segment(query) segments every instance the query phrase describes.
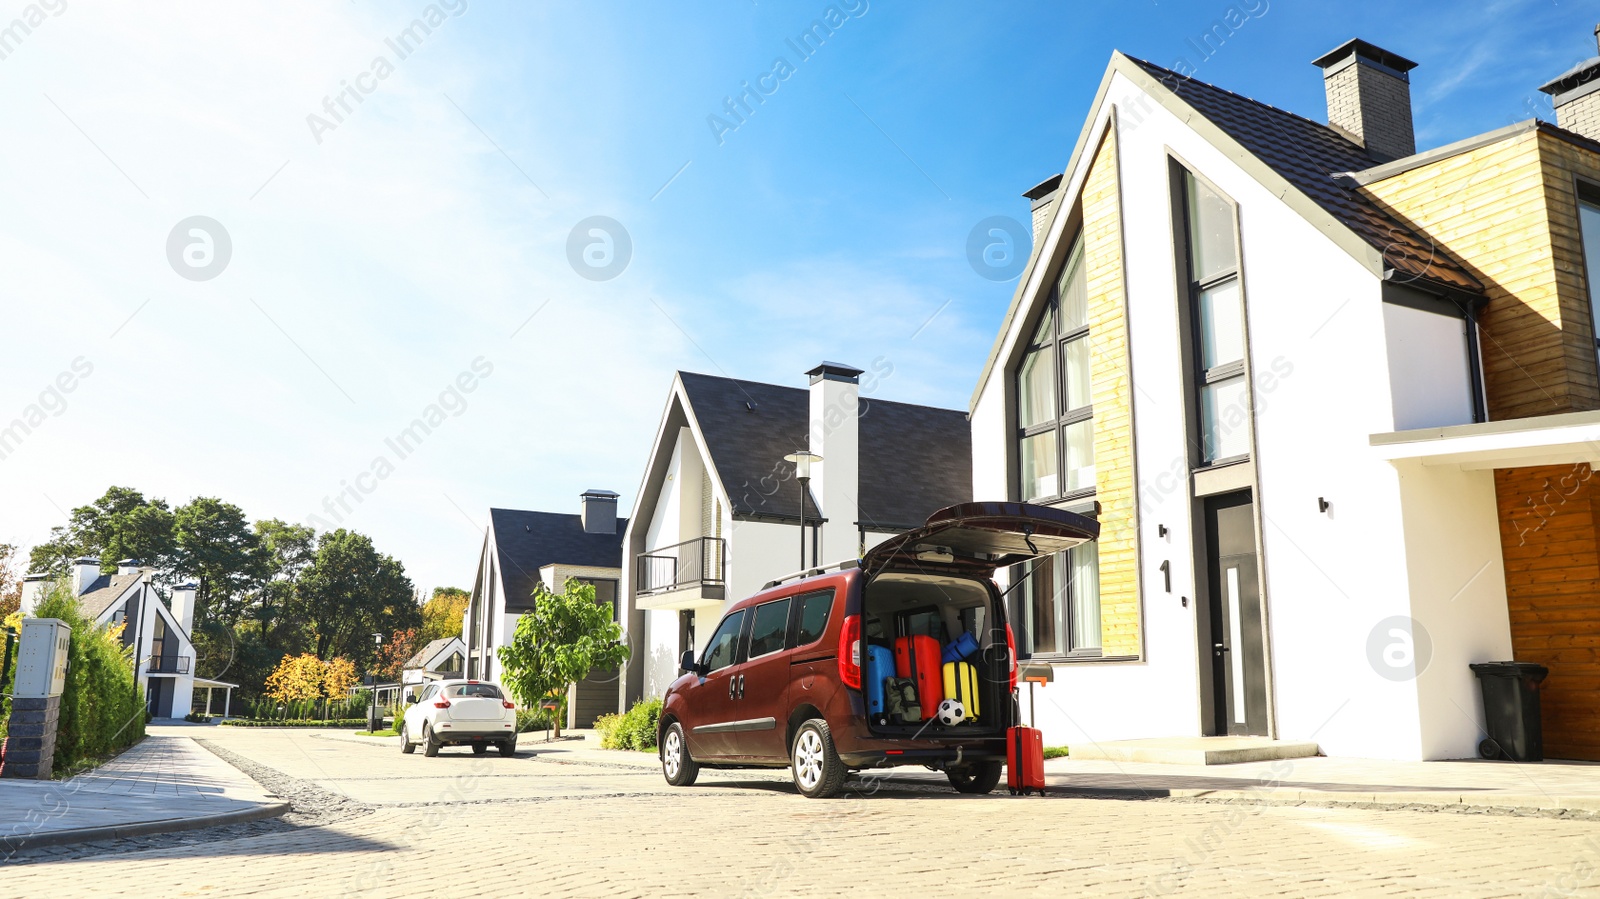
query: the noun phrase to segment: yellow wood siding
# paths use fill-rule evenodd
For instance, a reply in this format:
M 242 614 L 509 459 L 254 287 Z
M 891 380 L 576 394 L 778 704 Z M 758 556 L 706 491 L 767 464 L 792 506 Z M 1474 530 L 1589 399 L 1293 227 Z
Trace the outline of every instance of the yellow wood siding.
M 1082 193 L 1084 255 L 1087 276 L 1094 439 L 1096 497 L 1100 504 L 1099 576 L 1101 593 L 1102 649 L 1105 656 L 1139 656 L 1142 648 L 1138 574 L 1137 519 L 1131 404 L 1132 389 L 1126 327 L 1120 198 L 1114 129 L 1108 129 L 1086 177 Z
M 1488 303 L 1479 322 L 1489 418 L 1498 420 L 1600 408 L 1600 381 L 1597 376 L 1571 178 L 1573 171 L 1600 173 L 1595 155 L 1541 131 L 1531 131 L 1375 182 L 1363 189 L 1392 214 L 1434 239 L 1485 284 Z

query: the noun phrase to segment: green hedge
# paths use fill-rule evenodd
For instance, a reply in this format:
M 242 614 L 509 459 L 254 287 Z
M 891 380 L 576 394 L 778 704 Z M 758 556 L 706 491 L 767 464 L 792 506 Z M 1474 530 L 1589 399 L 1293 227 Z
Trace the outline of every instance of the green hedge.
M 366 718 L 352 718 L 317 720 L 235 719 L 231 718 L 221 722 L 221 725 L 239 727 L 318 727 L 326 728 L 365 727 L 368 723 Z
M 258 699 L 248 704 L 243 717 L 261 720 L 276 719 L 299 720 L 330 720 L 360 717 L 365 719 L 371 695 L 365 691 L 359 691 L 357 697 L 335 700 L 313 699 L 278 701 L 267 698 Z
M 145 734 L 146 713 L 144 698 L 133 678 L 133 649 L 120 641 L 121 626 L 98 628 L 81 614 L 78 604 L 62 582 L 55 583 L 34 612 L 34 617 L 62 619 L 71 629 L 67 674 L 61 701 L 53 770 L 64 775 L 88 762 L 118 753 L 140 740 Z
M 657 731 L 662 705 L 660 698 L 639 701 L 624 714 L 603 716 L 595 721 L 595 729 L 600 735 L 602 748 L 641 751 L 655 751 L 657 743 Z

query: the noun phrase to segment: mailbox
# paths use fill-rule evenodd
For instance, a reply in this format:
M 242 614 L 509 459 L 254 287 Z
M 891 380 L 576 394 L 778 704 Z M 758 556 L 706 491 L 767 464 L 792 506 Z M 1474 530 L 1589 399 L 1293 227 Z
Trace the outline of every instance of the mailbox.
M 24 698 L 45 698 L 58 696 L 63 692 L 69 653 L 70 627 L 63 621 L 56 619 L 24 618 L 20 641 L 13 696 Z

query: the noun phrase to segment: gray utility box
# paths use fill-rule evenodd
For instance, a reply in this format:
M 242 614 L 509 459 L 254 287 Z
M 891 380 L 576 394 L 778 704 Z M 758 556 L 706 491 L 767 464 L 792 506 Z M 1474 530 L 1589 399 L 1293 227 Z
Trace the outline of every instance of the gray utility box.
M 30 618 L 23 621 L 13 695 L 20 698 L 45 698 L 59 696 L 63 692 L 69 652 L 70 628 L 65 622 L 57 619 Z

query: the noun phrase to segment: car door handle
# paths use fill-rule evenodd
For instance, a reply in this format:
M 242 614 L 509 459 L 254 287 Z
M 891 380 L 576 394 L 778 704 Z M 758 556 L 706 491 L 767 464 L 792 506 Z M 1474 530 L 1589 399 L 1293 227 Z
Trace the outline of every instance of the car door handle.
M 730 701 L 736 698 L 738 683 L 738 676 L 730 676 L 729 681 L 729 690 L 728 690 Z
M 745 676 L 741 674 L 738 678 L 738 698 L 742 699 L 744 697 L 745 689 Z

